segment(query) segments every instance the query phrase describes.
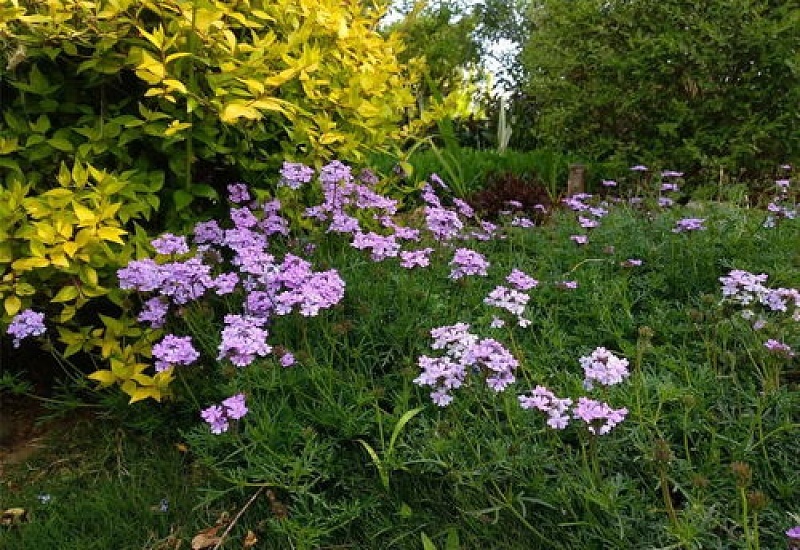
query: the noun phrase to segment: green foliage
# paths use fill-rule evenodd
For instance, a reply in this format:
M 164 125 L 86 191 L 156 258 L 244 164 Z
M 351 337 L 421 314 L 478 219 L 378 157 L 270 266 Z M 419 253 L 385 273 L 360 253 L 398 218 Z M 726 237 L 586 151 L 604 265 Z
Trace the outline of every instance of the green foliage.
M 531 31 L 520 58 L 526 73 L 521 85 L 536 114 L 529 134 L 539 146 L 586 152 L 597 158 L 616 157 L 633 162 L 657 160 L 685 170 L 723 167 L 738 176 L 740 171 L 759 172 L 795 158 L 800 152 L 796 107 L 800 101 L 800 67 L 796 53 L 800 47 L 800 13 L 791 3 L 760 0 L 731 2 L 720 0 L 698 3 L 646 0 L 623 2 L 546 0 L 534 3 L 528 14 Z
M 53 468 L 47 477 L 25 470 L 13 502 L 32 509 L 33 521 L 0 533 L 4 548 L 48 547 L 55 540 L 77 541 L 75 547 L 102 548 L 121 540 L 131 548 L 171 548 L 215 522 L 221 510 L 237 518 L 225 544 L 236 548 L 252 529 L 263 548 L 315 548 L 345 545 L 367 548 L 657 548 L 670 547 L 732 549 L 785 547 L 784 530 L 796 523 L 799 481 L 795 459 L 800 451 L 796 360 L 772 356 L 763 346 L 764 335 L 720 303 L 718 277 L 735 268 L 770 274 L 770 287 L 798 287 L 798 220 L 785 220 L 774 229 L 763 228 L 764 212 L 705 202 L 659 214 L 615 205 L 583 247 L 568 240 L 580 227 L 573 213 L 556 212 L 547 227 L 508 230 L 506 239 L 471 244 L 492 260 L 489 277 L 455 282 L 447 280 L 449 251 L 439 249 L 426 270 L 402 270 L 391 260 L 375 264 L 335 235 L 322 240 L 310 260 L 339 268 L 348 285 L 343 305 L 315 318 L 279 317 L 270 327 L 272 338 L 297 354 L 298 365 L 283 369 L 272 356 L 231 374 L 230 382 L 196 380 L 197 398 L 215 400 L 246 388 L 250 413 L 221 437 L 195 426 L 186 432 L 189 453 L 184 457 L 169 442 L 197 417 L 194 403 L 150 404 L 144 409 L 115 406 L 113 412 L 158 420 L 130 422 L 163 437 L 135 437 L 116 428 L 86 442 L 59 449 L 58 458 L 69 457 L 68 468 Z M 412 381 L 420 373 L 415 359 L 428 350 L 429 328 L 461 321 L 485 328 L 493 313 L 481 300 L 515 266 L 541 281 L 531 295 L 529 328 L 511 326 L 486 334 L 511 343 L 521 363 L 517 388 L 500 395 L 471 382 L 458 389 L 450 407 L 438 409 Z M 610 434 L 594 439 L 576 426 L 557 432 L 546 428 L 543 417 L 519 408 L 515 394 L 541 383 L 575 396 L 582 388 L 578 357 L 600 344 L 630 360 L 631 379 L 623 386 L 608 388 L 608 399 L 629 409 L 628 418 Z M 184 317 L 202 342 L 214 328 L 208 310 L 189 308 Z M 675 220 L 686 215 L 706 217 L 707 231 L 672 234 Z M 797 342 L 797 326 L 791 321 L 783 328 L 787 341 Z M 558 289 L 556 281 L 577 279 L 576 291 Z M 738 461 L 751 473 L 738 479 L 731 466 Z M 170 514 L 158 512 L 159 500 L 170 498 Z M 640 267 L 621 266 L 628 257 L 644 260 Z M 37 502 L 37 493 L 53 494 L 49 505 Z M 75 535 L 87 516 L 96 520 Z
M 325 238 L 309 260 L 338 267 L 348 284 L 343 306 L 315 319 L 281 317 L 271 325 L 271 337 L 296 353 L 299 364 L 287 370 L 270 358 L 232 375 L 229 385 L 214 388 L 217 398 L 244 390 L 252 412 L 228 434 L 214 437 L 205 427 L 192 430 L 187 441 L 220 480 L 209 502 L 224 502 L 229 493 L 269 486 L 284 509 L 262 500 L 249 510 L 253 523 L 267 517 L 265 531 L 274 535 L 267 547 L 316 547 L 341 544 L 411 548 L 447 547 L 456 539 L 465 547 L 530 548 L 532 543 L 555 548 L 602 547 L 606 548 L 667 547 L 740 548 L 759 532 L 765 547 L 780 546 L 787 512 L 796 510 L 797 396 L 791 362 L 771 357 L 763 347 L 763 337 L 719 305 L 719 277 L 734 267 L 774 274 L 775 286 L 797 286 L 794 250 L 797 244 L 796 220 L 774 230 L 762 227 L 764 215 L 723 205 L 705 204 L 658 214 L 617 206 L 591 234 L 590 244 L 579 248 L 568 237 L 581 230 L 574 214 L 557 211 L 548 227 L 530 230 L 509 229 L 506 239 L 470 244 L 493 260 L 489 277 L 453 282 L 447 279 L 449 250 L 437 249 L 427 270 L 403 270 L 392 260 L 373 263 L 338 238 Z M 481 301 L 512 267 L 521 268 L 541 282 L 532 293 L 530 328 L 509 327 L 485 334 L 510 343 L 521 363 L 516 390 L 498 394 L 468 380 L 445 409 L 429 404 L 427 392 L 411 382 L 420 373 L 415 358 L 427 352 L 428 329 L 461 321 L 483 331 L 493 314 Z M 629 358 L 633 377 L 624 387 L 608 388 L 606 397 L 629 410 L 629 418 L 611 434 L 596 439 L 576 428 L 555 432 L 545 427 L 543 418 L 519 408 L 515 394 L 541 383 L 573 396 L 582 389 L 578 357 L 600 344 Z M 765 508 L 744 513 L 730 467 L 733 461 L 746 461 L 754 471 L 750 491 L 761 491 L 768 497 Z M 671 232 L 677 218 L 697 214 L 707 219 L 708 230 L 683 235 Z M 569 279 L 580 282 L 576 291 L 559 289 L 556 282 Z M 641 268 L 624 267 L 627 258 L 643 259 Z M 786 338 L 796 342 L 796 327 L 789 327 Z
M 0 241 L 2 324 L 34 302 L 63 324 L 71 320 L 83 306 L 100 297 L 125 307 L 121 293 L 112 291 L 115 271 L 146 248 L 148 230 L 190 226 L 202 213 L 214 209 L 226 185 L 242 178 L 264 186 L 262 172 L 285 158 L 319 161 L 333 157 L 353 159 L 417 131 L 423 125 L 412 114 L 414 75 L 396 57 L 404 48 L 396 34 L 381 35 L 376 29 L 383 7 L 331 1 L 227 2 L 204 0 L 80 2 L 68 0 L 37 2 L 2 0 L 0 4 Z M 168 380 L 148 381 L 135 357 L 140 350 L 132 341 L 140 336 L 124 317 L 121 326 L 92 329 L 93 319 L 83 318 L 79 330 L 64 328 L 60 337 L 69 354 L 92 350 L 114 365 L 115 377 L 99 380 L 105 384 L 138 377 L 140 383 L 126 388 L 134 400 L 142 398 L 141 385 L 150 386 L 145 395 L 159 397 Z
M 414 79 L 396 57 L 403 48 L 396 35 L 381 36 L 374 29 L 381 12 L 330 0 L 323 2 L 265 2 L 231 4 L 207 1 L 135 2 L 128 0 L 101 5 L 91 2 L 56 1 L 19 6 L 15 0 L 3 1 L 10 16 L 4 21 L 2 49 L 7 66 L 3 76 L 4 112 L 20 115 L 2 134 L 6 169 L 15 161 L 26 174 L 31 167 L 13 155 L 17 147 L 38 147 L 33 160 L 46 160 L 33 171 L 40 182 L 62 158 L 90 161 L 103 168 L 130 168 L 163 171 L 173 204 L 182 212 L 196 198 L 216 199 L 216 189 L 196 184 L 212 169 L 226 169 L 229 180 L 256 176 L 285 156 L 307 160 L 331 158 L 357 159 L 367 151 L 403 134 L 399 124 L 414 100 L 410 90 Z
M 442 147 L 432 146 L 428 147 L 422 146 L 416 149 L 407 156 L 404 161 L 411 180 L 419 182 L 436 173 L 450 185 L 457 196 L 465 197 L 485 189 L 490 184 L 493 177 L 505 173 L 512 173 L 519 177 L 539 180 L 544 183 L 553 198 L 565 191 L 570 164 L 578 162 L 587 164 L 592 182 L 611 173 L 616 173 L 615 166 L 588 162 L 585 158 L 552 150 L 515 151 L 510 149 L 502 153 L 491 150 L 480 150 L 452 145 Z M 373 155 L 370 160 L 380 173 L 391 174 L 396 158 L 390 155 Z
M 421 81 L 417 93 L 423 99 L 435 93 L 445 95 L 456 90 L 476 83 L 480 76 L 480 70 L 483 47 L 475 36 L 477 17 L 458 2 L 445 0 L 433 2 L 426 1 L 415 3 L 403 20 L 389 27 L 389 31 L 399 31 L 408 47 L 400 55 L 400 59 L 408 64 L 417 60 L 425 60 L 424 71 L 425 79 Z

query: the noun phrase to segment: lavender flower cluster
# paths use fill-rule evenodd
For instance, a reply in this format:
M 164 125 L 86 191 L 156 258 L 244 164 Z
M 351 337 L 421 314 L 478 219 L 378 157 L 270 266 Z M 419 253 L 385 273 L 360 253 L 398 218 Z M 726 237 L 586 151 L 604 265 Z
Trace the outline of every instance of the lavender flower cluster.
M 345 284 L 336 270 L 314 271 L 310 262 L 289 252 L 279 259 L 271 250 L 278 237 L 288 235 L 288 223 L 280 214 L 281 203 L 276 199 L 264 202 L 253 201 L 246 185 L 237 183 L 229 186 L 229 199 L 235 206 L 230 209 L 231 227 L 224 228 L 215 220 L 197 223 L 190 237 L 166 234 L 152 241 L 157 257 L 133 261 L 117 272 L 121 288 L 140 292 L 147 297 L 138 319 L 154 328 L 164 327 L 170 312 L 212 295 L 234 295 L 241 298 L 241 312 L 225 315 L 216 360 L 228 360 L 237 367 L 244 367 L 272 352 L 268 328 L 274 317 L 297 313 L 308 318 L 338 304 L 344 296 Z M 195 363 L 200 357 L 190 337 L 168 334 L 152 348 L 156 372 Z M 232 398 L 202 411 L 202 415 L 216 434 L 227 430 L 229 421 L 241 418 L 246 412 L 242 399 Z M 301 165 L 285 165 L 281 175 L 282 184 L 294 188 L 311 179 L 313 173 Z M 352 199 L 366 205 L 375 205 L 392 210 L 391 204 L 359 187 L 354 187 Z M 332 178 L 346 177 L 349 172 L 340 164 L 333 163 L 323 169 L 321 178 L 330 184 Z M 292 353 L 283 352 L 279 362 L 287 367 L 295 362 Z
M 764 227 L 771 228 L 776 226 L 781 220 L 790 219 L 794 219 L 800 216 L 800 207 L 794 199 L 790 196 L 791 180 L 787 178 L 782 178 L 775 181 L 776 187 L 776 194 L 767 206 L 768 215 L 763 224 Z
M 495 391 L 499 393 L 515 381 L 514 372 L 519 364 L 510 352 L 497 340 L 489 338 L 481 339 L 470 331 L 470 324 L 458 323 L 451 326 L 441 326 L 430 331 L 434 340 L 431 348 L 444 351 L 444 355 L 438 357 L 422 356 L 417 360 L 422 372 L 414 381 L 417 385 L 430 387 L 434 389 L 430 396 L 434 403 L 443 407 L 448 405 L 453 398 L 449 391 L 462 387 L 470 372 L 480 372 L 485 375 L 487 385 Z
M 13 337 L 13 346 L 17 349 L 20 345 L 22 340 L 30 337 L 43 335 L 46 331 L 44 323 L 44 314 L 30 309 L 26 309 L 16 314 L 7 329 L 7 333 Z
M 602 201 L 596 205 L 592 204 L 594 196 L 586 193 L 580 193 L 568 197 L 562 200 L 563 203 L 577 214 L 577 219 L 580 227 L 586 230 L 586 233 L 570 235 L 570 239 L 578 245 L 586 245 L 589 241 L 589 234 L 591 230 L 601 226 L 601 219 L 608 214 L 608 202 Z
M 740 314 L 743 318 L 751 322 L 754 330 L 762 330 L 767 326 L 769 316 L 790 320 L 795 323 L 800 322 L 800 291 L 795 288 L 780 288 L 774 289 L 766 286 L 768 275 L 763 273 L 755 274 L 742 270 L 732 270 L 728 275 L 719 278 L 722 288 L 723 303 L 731 304 L 741 309 Z M 787 344 L 776 339 L 768 339 L 764 344 L 767 349 L 778 354 L 789 357 L 794 355 L 793 349 Z
M 625 419 L 628 412 L 626 408 L 614 409 L 606 403 L 584 396 L 579 397 L 576 404 L 571 398 L 559 398 L 549 388 L 538 386 L 526 394 L 518 396 L 520 406 L 524 409 L 535 409 L 547 415 L 547 425 L 554 429 L 565 429 L 573 419 L 582 421 L 592 435 L 605 435 Z M 629 375 L 627 360 L 618 357 L 604 348 L 599 346 L 589 356 L 581 357 L 579 361 L 584 370 L 584 386 L 587 391 L 593 389 L 595 383 L 605 386 L 611 386 L 623 382 Z

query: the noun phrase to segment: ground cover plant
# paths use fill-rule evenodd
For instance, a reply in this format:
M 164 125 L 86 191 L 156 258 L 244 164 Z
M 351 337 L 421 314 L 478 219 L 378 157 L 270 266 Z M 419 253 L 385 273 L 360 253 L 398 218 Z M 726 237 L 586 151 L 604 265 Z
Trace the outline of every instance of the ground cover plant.
M 374 175 L 334 162 L 317 171 L 287 162 L 269 193 L 231 184 L 229 216 L 199 223 L 188 235 L 164 234 L 154 241 L 155 256 L 132 262 L 118 272 L 120 286 L 138 294 L 136 312 L 142 324 L 161 330 L 142 373 L 174 377 L 172 401 L 111 408 L 130 431 L 152 437 L 159 454 L 115 448 L 97 455 L 116 462 L 116 478 L 94 480 L 86 490 L 108 495 L 130 492 L 140 532 L 129 532 L 123 508 L 70 497 L 87 475 L 53 479 L 22 472 L 27 486 L 0 488 L 0 507 L 25 506 L 32 518 L 0 533 L 7 548 L 46 547 L 56 536 L 81 549 L 96 532 L 76 533 L 78 507 L 112 532 L 116 547 L 175 548 L 201 536 L 218 547 L 311 548 L 339 547 L 442 548 L 781 548 L 793 543 L 800 520 L 798 350 L 800 343 L 800 233 L 797 226 L 796 182 L 789 166 L 773 185 L 774 199 L 758 210 L 708 201 L 681 203 L 682 181 L 680 172 L 651 173 L 643 165 L 604 183 L 602 193 L 576 196 L 526 211 L 512 199 L 486 223 L 436 175 L 406 209 L 376 192 Z M 16 317 L 8 332 L 24 346 L 26 337 L 49 338 L 47 318 L 28 311 Z M 281 209 L 295 194 L 317 197 L 305 214 L 315 227 L 293 232 Z M 92 375 L 106 387 L 121 381 L 113 366 Z M 148 475 L 141 473 L 155 455 L 164 459 Z

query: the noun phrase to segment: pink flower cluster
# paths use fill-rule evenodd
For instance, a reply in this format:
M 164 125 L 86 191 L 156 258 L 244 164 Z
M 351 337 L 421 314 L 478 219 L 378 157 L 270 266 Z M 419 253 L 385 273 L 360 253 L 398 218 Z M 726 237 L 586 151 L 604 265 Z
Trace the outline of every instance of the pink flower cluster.
M 618 357 L 603 347 L 598 347 L 588 356 L 581 357 L 579 361 L 584 371 L 584 388 L 588 390 L 593 389 L 595 383 L 605 386 L 609 386 L 618 384 L 625 380 L 629 375 L 628 367 L 629 363 L 627 359 Z
M 418 363 L 423 372 L 413 381 L 417 385 L 430 387 L 434 389 L 430 396 L 434 403 L 443 407 L 452 402 L 451 390 L 461 387 L 470 372 L 482 372 L 486 377 L 486 384 L 496 392 L 501 392 L 515 381 L 514 373 L 519 363 L 508 350 L 498 341 L 490 338 L 481 339 L 470 331 L 470 324 L 458 323 L 451 326 L 441 326 L 430 331 L 434 340 L 431 347 L 436 350 L 443 350 L 445 355 L 437 357 L 419 356 Z
M 209 424 L 212 433 L 219 434 L 225 432 L 229 429 L 231 420 L 237 420 L 243 418 L 249 411 L 246 405 L 244 394 L 240 393 L 223 400 L 220 405 L 213 405 L 201 411 L 201 418 Z
M 547 425 L 554 429 L 565 429 L 572 419 L 581 420 L 586 426 L 588 431 L 595 435 L 605 435 L 624 420 L 628 412 L 626 408 L 613 409 L 606 403 L 584 396 L 579 397 L 576 404 L 571 398 L 559 398 L 550 390 L 542 386 L 538 386 L 526 394 L 517 396 L 522 409 L 536 409 L 548 415 Z M 581 357 L 579 361 L 584 370 L 584 386 L 587 391 L 593 389 L 595 383 L 607 386 L 619 384 L 629 376 L 627 360 L 619 358 L 604 348 L 598 347 L 589 356 Z

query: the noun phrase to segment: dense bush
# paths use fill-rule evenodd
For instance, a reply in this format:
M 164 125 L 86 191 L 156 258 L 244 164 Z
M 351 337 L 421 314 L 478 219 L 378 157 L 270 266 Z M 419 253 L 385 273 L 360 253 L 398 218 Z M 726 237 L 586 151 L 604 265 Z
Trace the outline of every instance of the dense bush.
M 336 0 L 223 3 L 201 0 L 86 2 L 59 0 L 48 2 L 0 1 L 0 184 L 0 255 L 2 318 L 5 323 L 24 306 L 49 302 L 66 322 L 90 299 L 107 296 L 126 309 L 119 292 L 108 295 L 114 270 L 147 248 L 146 232 L 191 224 L 204 212 L 213 211 L 223 185 L 242 178 L 266 188 L 262 171 L 285 157 L 319 162 L 334 155 L 352 160 L 413 132 L 422 123 L 416 119 L 412 87 L 416 77 L 396 58 L 403 46 L 396 34 L 381 35 L 376 29 L 382 10 Z M 123 319 L 112 329 L 107 326 L 99 334 L 86 329 L 63 333 L 69 352 L 94 349 L 136 371 L 130 350 L 109 340 L 133 335 Z
M 584 152 L 600 158 L 616 156 L 631 162 L 656 160 L 686 169 L 713 168 L 717 174 L 720 166 L 739 177 L 739 170 L 753 172 L 792 160 L 800 154 L 797 107 L 800 102 L 800 67 L 796 53 L 800 50 L 800 15 L 794 3 L 768 0 L 685 2 L 678 0 L 639 0 L 624 2 L 547 0 L 530 3 L 528 14 L 531 30 L 520 58 L 525 74 L 520 86 L 527 94 L 522 101 L 531 102 L 534 116 L 520 122 L 537 147 L 555 147 Z

